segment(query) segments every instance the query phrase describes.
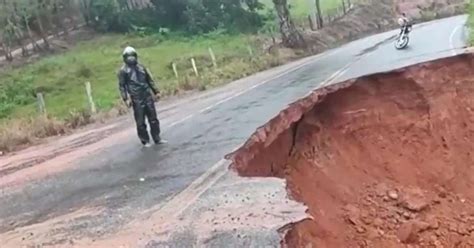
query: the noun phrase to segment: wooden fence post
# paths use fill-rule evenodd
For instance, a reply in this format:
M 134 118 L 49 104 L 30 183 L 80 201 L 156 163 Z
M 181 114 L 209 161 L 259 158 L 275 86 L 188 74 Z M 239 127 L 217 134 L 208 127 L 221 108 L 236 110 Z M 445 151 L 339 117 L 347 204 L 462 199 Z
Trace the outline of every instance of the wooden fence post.
M 85 83 L 86 88 L 86 92 L 90 109 L 90 110 L 92 114 L 96 114 L 97 112 L 95 104 L 93 98 L 92 93 L 92 89 L 90 81 Z
M 272 39 L 273 44 L 277 44 L 276 43 L 275 33 L 273 27 L 270 26 L 269 29 L 268 29 Z
M 315 0 L 306 0 L 308 1 L 308 5 L 310 13 L 308 16 L 308 19 L 311 30 L 313 31 L 317 30 L 316 25 L 317 27 L 317 15 L 316 4 Z
M 44 97 L 42 93 L 37 93 L 38 110 L 41 115 L 46 116 L 47 114 L 45 102 Z
M 191 58 L 191 61 L 195 75 L 198 77 L 199 77 L 199 73 L 197 68 L 196 63 L 194 58 Z
M 211 47 L 208 48 L 208 49 L 210 56 L 211 57 L 214 68 L 217 68 L 217 64 L 215 55 Z
M 247 45 L 247 49 L 251 58 L 255 57 L 254 56 L 254 53 L 252 47 L 249 45 Z
M 173 62 L 172 64 L 172 68 L 175 76 L 177 80 L 179 77 L 179 76 L 176 63 Z
M 308 20 L 310 28 L 312 31 L 316 31 L 316 27 L 314 26 L 316 26 L 311 15 L 308 15 Z

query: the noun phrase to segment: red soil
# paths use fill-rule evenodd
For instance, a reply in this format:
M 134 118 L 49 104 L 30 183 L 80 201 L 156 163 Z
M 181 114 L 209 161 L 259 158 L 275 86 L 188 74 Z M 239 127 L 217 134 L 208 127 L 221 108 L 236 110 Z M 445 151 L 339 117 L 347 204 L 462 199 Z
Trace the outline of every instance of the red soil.
M 306 204 L 313 219 L 296 224 L 287 234 L 284 245 L 290 247 L 306 247 L 309 243 L 316 247 L 474 247 L 474 115 L 474 55 L 468 54 L 422 64 L 396 71 L 368 76 L 315 91 L 307 97 L 293 104 L 266 125 L 257 131 L 247 143 L 232 156 L 235 168 L 242 176 L 274 176 L 286 178 L 292 197 Z

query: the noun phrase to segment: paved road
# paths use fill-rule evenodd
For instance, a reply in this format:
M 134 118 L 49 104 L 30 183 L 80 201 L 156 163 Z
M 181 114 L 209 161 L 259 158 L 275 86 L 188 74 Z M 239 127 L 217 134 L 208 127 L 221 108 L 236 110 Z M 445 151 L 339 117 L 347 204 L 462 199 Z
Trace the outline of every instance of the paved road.
M 113 237 L 127 228 L 135 232 L 153 222 L 173 219 L 182 220 L 183 216 L 198 216 L 202 219 L 204 208 L 207 212 L 234 191 L 239 193 L 232 197 L 233 202 L 243 197 L 254 204 L 271 194 L 282 201 L 279 211 L 289 214 L 289 218 L 275 218 L 267 228 L 274 230 L 288 222 L 300 218 L 303 210 L 293 203 L 285 201 L 284 183 L 274 179 L 259 180 L 249 179 L 243 180 L 225 170 L 229 162 L 222 159 L 244 142 L 257 129 L 290 103 L 304 96 L 311 90 L 320 86 L 371 73 L 384 71 L 424 61 L 453 55 L 463 52 L 465 15 L 416 26 L 411 35 L 411 43 L 408 49 L 400 51 L 395 50 L 391 41 L 386 41 L 397 32 L 383 33 L 348 44 L 342 47 L 240 80 L 218 89 L 163 105 L 160 111 L 165 138 L 171 142 L 165 146 L 144 149 L 137 143 L 130 118 L 122 118 L 120 123 L 96 132 L 89 132 L 88 136 L 115 136 L 101 139 L 94 144 L 78 148 L 33 166 L 15 165 L 15 157 L 0 159 L 0 186 L 2 190 L 0 201 L 0 238 L 8 248 L 35 242 L 77 244 L 82 239 L 87 239 L 90 246 L 97 237 Z M 222 232 L 218 235 L 209 235 L 214 230 L 210 230 L 205 237 L 218 237 L 206 240 L 206 246 L 219 247 L 230 242 L 245 246 L 253 239 L 270 246 L 279 244 L 277 232 L 254 232 L 245 239 L 237 239 L 229 232 Z M 198 238 L 204 234 L 194 231 L 189 226 L 179 231 L 166 233 L 167 240 L 148 242 L 161 234 L 140 234 L 143 243 L 151 247 L 161 244 L 173 244 L 178 247 L 199 243 Z M 20 154 L 15 156 L 28 160 L 28 155 Z M 21 167 L 7 170 L 12 165 Z M 244 209 L 245 205 L 234 204 Z

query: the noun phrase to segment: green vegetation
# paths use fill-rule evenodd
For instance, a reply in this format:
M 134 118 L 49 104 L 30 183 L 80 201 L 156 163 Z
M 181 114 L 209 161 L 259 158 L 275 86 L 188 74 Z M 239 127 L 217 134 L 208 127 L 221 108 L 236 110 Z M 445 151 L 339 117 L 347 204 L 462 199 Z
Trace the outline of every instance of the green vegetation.
M 148 36 L 144 37 L 116 34 L 103 36 L 92 41 L 82 43 L 65 54 L 48 57 L 30 65 L 11 71 L 0 78 L 1 105 L 0 136 L 0 151 L 10 151 L 22 145 L 34 142 L 38 138 L 64 133 L 68 129 L 73 128 L 99 120 L 115 116 L 119 113 L 125 113 L 124 107 L 119 98 L 116 73 L 122 64 L 121 51 L 128 44 L 134 45 L 138 51 L 141 62 L 149 67 L 162 92 L 166 96 L 189 90 L 204 90 L 254 73 L 280 64 L 298 55 L 293 52 L 288 54 L 261 52 L 261 44 L 248 35 L 210 34 L 194 38 L 174 37 L 161 41 L 161 36 Z M 84 84 L 88 81 L 92 83 L 94 100 L 100 113 L 95 117 L 89 114 Z M 35 92 L 43 92 L 49 118 L 43 118 L 37 112 Z M 194 76 L 190 58 L 195 58 L 199 72 L 199 77 Z M 217 68 L 214 68 L 209 52 L 210 46 L 216 56 Z M 172 62 L 176 63 L 180 78 L 176 80 L 171 64 Z M 253 55 L 250 55 L 249 47 Z
M 200 34 L 209 32 L 221 28 L 231 31 L 256 31 L 263 23 L 264 17 L 257 12 L 264 7 L 258 0 L 171 0 L 149 0 L 154 7 L 142 6 L 137 6 L 130 1 L 126 0 L 82 0 L 84 8 L 84 14 L 86 21 L 93 23 L 93 27 L 101 31 L 128 31 L 137 27 L 146 29 L 157 30 L 161 28 L 171 28 L 175 30 L 185 31 L 188 34 Z
M 290 10 L 293 16 L 299 20 L 306 20 L 312 9 L 308 0 L 289 0 Z M 342 4 L 342 0 L 320 0 L 321 8 L 324 14 L 331 14 L 335 12 L 339 8 L 341 8 Z M 272 0 L 262 0 L 262 4 L 263 2 L 267 8 L 273 8 Z
M 65 54 L 48 57 L 38 62 L 16 70 L 0 78 L 0 85 L 7 86 L 4 92 L 8 92 L 2 102 L 11 102 L 12 104 L 4 105 L 0 112 L 3 117 L 9 116 L 20 117 L 29 116 L 36 111 L 34 92 L 44 92 L 48 113 L 54 117 L 67 118 L 72 110 L 81 111 L 87 107 L 87 103 L 84 92 L 84 83 L 89 80 L 92 84 L 94 96 L 99 109 L 107 110 L 114 106 L 118 99 L 116 73 L 122 63 L 120 54 L 122 49 L 128 44 L 135 46 L 139 52 L 141 62 L 150 68 L 159 84 L 162 91 L 165 95 L 174 94 L 181 90 L 198 89 L 203 89 L 214 86 L 251 73 L 265 66 L 264 61 L 268 56 L 259 57 L 252 63 L 248 48 L 252 44 L 247 35 L 208 35 L 196 38 L 174 38 L 161 41 L 160 36 L 148 36 L 144 37 L 117 35 L 107 35 L 92 41 L 81 44 Z M 196 58 L 198 68 L 202 75 L 197 79 L 193 74 L 190 58 Z M 217 58 L 218 69 L 213 69 L 208 51 L 211 46 Z M 176 62 L 180 76 L 180 80 L 176 80 L 171 66 L 172 62 Z M 252 46 L 252 49 L 256 54 L 259 50 Z
M 310 8 L 307 0 L 294 0 L 290 2 L 291 6 L 292 6 L 292 11 L 295 15 L 297 17 L 306 18 L 309 14 L 309 12 Z M 342 0 L 320 0 L 321 8 L 323 12 L 323 14 L 334 14 L 338 8 L 341 8 L 342 4 Z
M 305 22 L 309 11 L 307 0 L 214 0 L 149 0 L 154 7 L 133 5 L 130 0 L 82 0 L 78 1 L 64 0 L 7 0 L 0 3 L 0 24 L 5 24 L 0 33 L 3 56 L 10 61 L 15 59 L 10 51 L 21 47 L 23 56 L 28 56 L 33 52 L 48 53 L 53 46 L 48 34 L 68 35 L 69 28 L 85 22 L 90 27 L 104 34 L 98 38 L 79 44 L 65 53 L 47 56 L 34 63 L 12 70 L 2 72 L 0 79 L 0 151 L 9 151 L 20 145 L 30 143 L 35 139 L 63 133 L 67 130 L 121 112 L 123 107 L 119 99 L 116 74 L 122 64 L 121 51 L 127 44 L 137 48 L 141 62 L 151 70 L 164 96 L 191 90 L 205 90 L 280 64 L 290 59 L 303 55 L 294 50 L 282 55 L 279 50 L 263 51 L 271 37 L 266 37 L 269 25 L 275 33 L 277 25 L 275 10 L 289 9 L 300 23 Z M 100 114 L 92 116 L 89 112 L 84 82 L 92 82 L 93 96 Z M 40 116 L 37 112 L 36 93 L 44 93 L 48 117 Z M 320 0 L 323 13 L 335 9 L 342 4 L 341 0 Z M 281 36 L 284 45 L 297 44 L 283 41 L 296 38 L 291 36 L 299 32 L 290 22 L 284 29 L 289 32 Z M 195 58 L 200 76 L 194 75 L 190 59 Z M 213 65 L 208 48 L 213 50 L 217 60 L 217 69 Z M 175 77 L 172 67 L 173 63 L 177 65 L 179 77 Z M 25 46 L 30 43 L 34 44 L 34 50 Z M 37 39 L 42 39 L 42 44 L 35 43 Z
M 93 85 L 95 101 L 99 110 L 107 110 L 116 105 L 118 98 L 115 73 L 121 65 L 120 52 L 128 43 L 140 50 L 141 61 L 151 69 L 165 95 L 171 95 L 183 90 L 196 89 L 203 89 L 224 83 L 270 66 L 269 64 L 278 64 L 278 58 L 267 55 L 255 57 L 253 62 L 249 64 L 248 45 L 257 53 L 261 44 L 251 43 L 251 34 L 233 34 L 223 30 L 197 36 L 188 37 L 181 35 L 162 34 L 148 35 L 146 28 L 134 31 L 135 35 L 109 34 L 89 42 L 82 43 L 67 53 L 48 57 L 28 66 L 18 69 L 3 75 L 0 79 L 0 118 L 8 117 L 13 118 L 30 116 L 36 112 L 35 92 L 42 92 L 45 96 L 48 115 L 62 119 L 68 118 L 71 112 L 83 111 L 87 106 L 84 91 L 84 83 L 89 80 Z M 117 9 L 105 7 L 113 6 L 113 1 L 92 1 L 86 6 L 89 10 L 88 15 L 108 16 L 117 13 Z M 302 18 L 308 14 L 308 0 L 290 0 L 290 10 Z M 194 77 L 189 59 L 195 57 L 202 74 L 200 78 Z M 208 52 L 208 47 L 212 47 L 218 60 L 219 68 L 213 69 Z M 259 6 L 251 1 L 246 1 L 255 8 L 273 9 L 272 0 L 262 0 L 263 6 Z M 335 8 L 341 3 L 337 0 L 321 0 L 324 9 Z M 106 30 L 105 24 L 116 25 L 124 21 L 104 19 L 109 22 L 101 23 L 99 18 L 99 22 L 94 26 Z M 172 61 L 177 63 L 180 76 L 180 80 L 175 79 L 171 66 Z M 185 0 L 174 2 L 175 6 Z M 176 7 L 169 3 L 169 8 Z M 125 14 L 125 18 L 131 18 Z

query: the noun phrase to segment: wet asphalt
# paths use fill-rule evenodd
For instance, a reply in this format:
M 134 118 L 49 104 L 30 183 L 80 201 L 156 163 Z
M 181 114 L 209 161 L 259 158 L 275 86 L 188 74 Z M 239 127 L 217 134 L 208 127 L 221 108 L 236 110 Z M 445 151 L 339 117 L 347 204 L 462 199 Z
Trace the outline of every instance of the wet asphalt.
M 141 147 L 132 130 L 125 140 L 79 160 L 70 169 L 14 189 L 2 188 L 0 202 L 0 234 L 36 224 L 85 208 L 97 208 L 102 210 L 97 214 L 73 219 L 59 230 L 51 230 L 51 239 L 48 244 L 58 244 L 65 241 L 61 238 L 54 238 L 59 233 L 66 233 L 75 239 L 98 236 L 116 232 L 124 225 L 148 210 L 159 208 L 187 187 L 226 155 L 242 144 L 256 129 L 264 124 L 290 103 L 304 96 L 319 86 L 372 73 L 385 71 L 425 61 L 461 53 L 465 44 L 464 24 L 466 16 L 458 16 L 417 26 L 412 32 L 410 45 L 406 50 L 396 51 L 390 39 L 397 31 L 380 34 L 356 41 L 314 57 L 306 58 L 300 64 L 295 63 L 247 78 L 180 103 L 160 112 L 164 131 L 163 135 L 169 144 L 145 149 Z M 124 127 L 131 127 L 134 123 L 129 118 L 121 120 Z

